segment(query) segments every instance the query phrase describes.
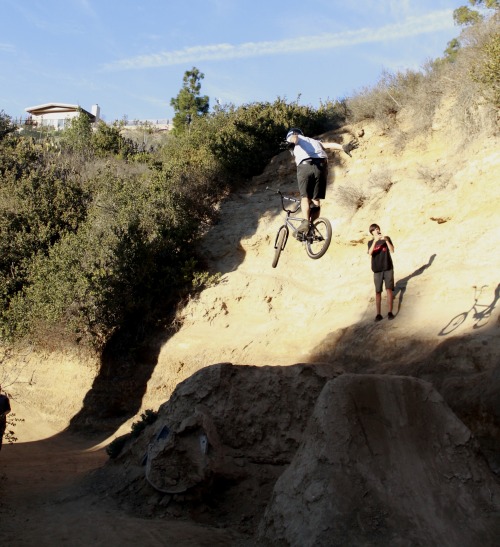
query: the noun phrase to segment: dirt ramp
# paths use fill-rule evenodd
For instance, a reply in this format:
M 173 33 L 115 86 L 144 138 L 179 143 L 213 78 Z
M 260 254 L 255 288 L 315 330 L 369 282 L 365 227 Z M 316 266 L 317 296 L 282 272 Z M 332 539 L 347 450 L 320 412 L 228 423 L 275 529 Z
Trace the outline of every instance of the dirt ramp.
M 469 430 L 455 415 L 429 383 L 410 377 L 344 374 L 326 384 L 318 398 L 301 445 L 291 463 L 277 481 L 272 497 L 259 528 L 259 544 L 301 546 L 392 545 L 487 546 L 496 544 L 500 535 L 500 485 L 477 451 L 476 443 Z

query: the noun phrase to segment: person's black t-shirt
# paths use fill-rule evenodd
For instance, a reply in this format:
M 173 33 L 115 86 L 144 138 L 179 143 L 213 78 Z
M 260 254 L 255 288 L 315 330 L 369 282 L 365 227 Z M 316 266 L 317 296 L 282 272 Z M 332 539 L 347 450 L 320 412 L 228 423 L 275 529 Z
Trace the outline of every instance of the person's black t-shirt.
M 393 264 L 391 255 L 386 241 L 375 241 L 375 247 L 371 256 L 372 256 L 371 264 L 373 272 L 380 272 L 389 270 L 393 269 Z M 374 245 L 374 240 L 368 241 L 368 251 L 373 243 Z M 391 238 L 387 237 L 388 241 L 392 244 Z

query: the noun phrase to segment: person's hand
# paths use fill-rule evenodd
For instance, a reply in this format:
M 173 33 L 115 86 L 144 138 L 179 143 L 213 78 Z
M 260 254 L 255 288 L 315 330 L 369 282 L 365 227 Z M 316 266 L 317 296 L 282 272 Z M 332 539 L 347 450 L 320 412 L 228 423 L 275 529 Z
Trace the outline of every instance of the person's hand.
M 280 142 L 279 145 L 280 150 L 290 150 L 294 148 L 294 144 L 289 142 L 285 140 Z
M 358 148 L 359 147 L 359 143 L 357 139 L 352 139 L 350 142 L 342 146 L 343 151 L 352 158 L 351 151 Z

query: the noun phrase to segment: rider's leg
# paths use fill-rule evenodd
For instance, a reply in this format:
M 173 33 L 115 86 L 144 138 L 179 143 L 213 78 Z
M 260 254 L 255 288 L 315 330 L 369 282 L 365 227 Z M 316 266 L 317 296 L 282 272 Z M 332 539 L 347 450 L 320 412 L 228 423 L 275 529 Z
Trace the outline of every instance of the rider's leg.
M 320 201 L 321 200 L 317 199 L 316 200 L 312 200 L 312 202 L 310 206 L 310 221 L 313 222 L 320 216 Z
M 301 200 L 301 208 L 303 215 L 305 219 L 309 219 L 310 213 L 310 199 L 307 197 L 302 197 Z
M 309 227 L 310 204 L 310 201 L 308 197 L 302 197 L 301 200 L 301 208 L 304 218 L 298 229 L 298 232 L 302 232 L 305 233 L 308 231 Z

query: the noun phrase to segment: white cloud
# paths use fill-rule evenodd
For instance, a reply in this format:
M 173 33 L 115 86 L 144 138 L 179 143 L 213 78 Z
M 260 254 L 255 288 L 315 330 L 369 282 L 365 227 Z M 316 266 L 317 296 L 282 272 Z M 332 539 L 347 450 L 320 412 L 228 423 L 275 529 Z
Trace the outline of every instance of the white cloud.
M 14 52 L 15 50 L 15 49 L 14 45 L 5 43 L 0 43 L 0 51 L 5 52 Z
M 453 28 L 452 10 L 441 10 L 421 16 L 414 16 L 397 23 L 378 28 L 367 28 L 331 34 L 327 33 L 277 41 L 249 42 L 235 45 L 226 43 L 219 44 L 189 47 L 179 50 L 169 51 L 123 59 L 103 66 L 105 70 L 128 70 L 169 66 L 192 63 L 208 60 L 216 61 L 243 58 L 331 49 L 347 46 L 403 39 L 413 36 L 445 30 Z

